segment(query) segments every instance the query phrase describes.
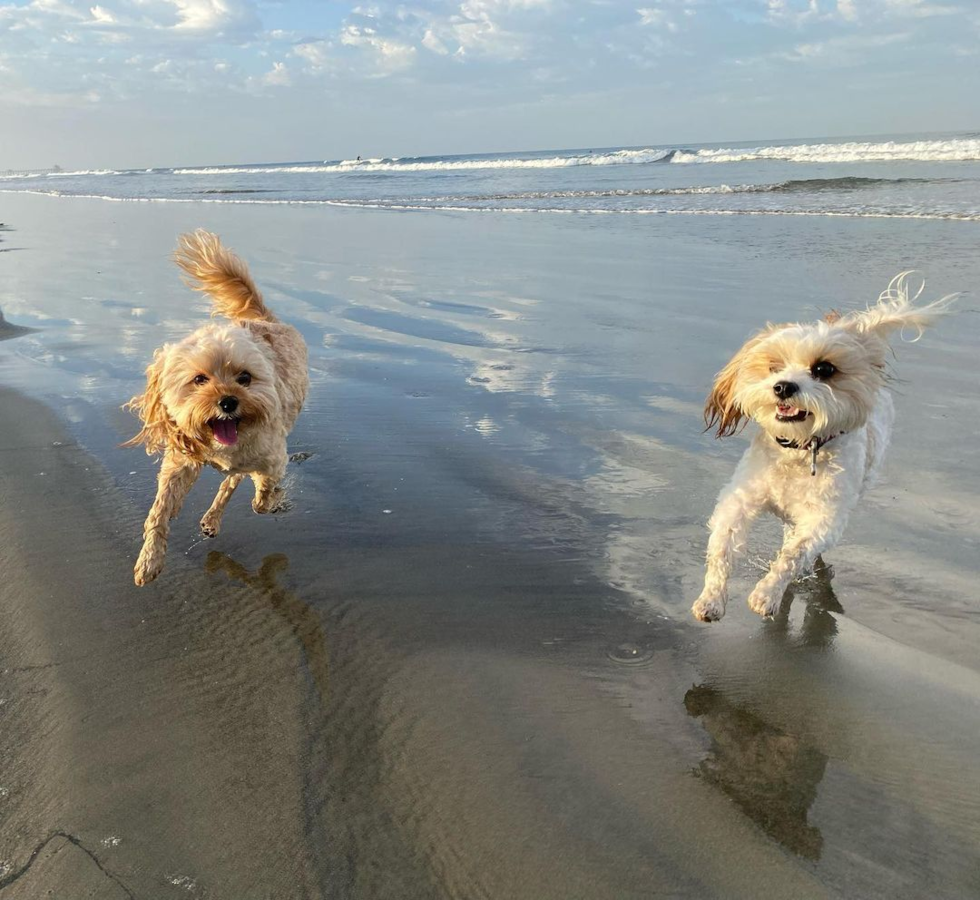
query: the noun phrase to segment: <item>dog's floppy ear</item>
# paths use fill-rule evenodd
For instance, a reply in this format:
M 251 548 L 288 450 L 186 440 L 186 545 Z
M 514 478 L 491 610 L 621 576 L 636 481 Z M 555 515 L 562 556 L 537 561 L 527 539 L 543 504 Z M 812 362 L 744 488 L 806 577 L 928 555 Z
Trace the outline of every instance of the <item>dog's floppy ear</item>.
M 142 421 L 142 429 L 133 437 L 121 445 L 127 447 L 143 444 L 148 455 L 155 455 L 168 449 L 173 449 L 185 455 L 196 459 L 202 457 L 203 446 L 199 441 L 181 432 L 166 410 L 162 395 L 162 378 L 166 347 L 156 351 L 146 371 L 147 382 L 145 391 L 131 399 L 123 408 L 134 412 Z
M 144 444 L 148 455 L 153 455 L 164 450 L 168 443 L 169 417 L 163 403 L 161 385 L 164 354 L 164 350 L 157 350 L 146 372 L 147 382 L 145 390 L 142 394 L 133 397 L 123 408 L 134 412 L 142 422 L 142 428 L 136 435 L 121 446 L 129 447 Z
M 721 371 L 716 376 L 711 390 L 706 401 L 704 411 L 705 431 L 716 429 L 716 437 L 723 437 L 735 434 L 746 424 L 747 415 L 735 398 L 735 394 L 738 378 L 750 358 L 752 350 L 777 327 L 770 325 L 762 331 L 750 338 Z
M 716 376 L 711 390 L 706 401 L 704 411 L 705 430 L 716 429 L 716 437 L 722 437 L 734 434 L 738 431 L 745 414 L 734 398 L 734 391 L 739 369 L 740 352 Z
M 914 306 L 914 302 L 921 295 L 925 285 L 924 280 L 910 298 L 909 279 L 914 273 L 910 271 L 897 275 L 880 295 L 876 304 L 863 311 L 849 313 L 837 320 L 834 324 L 860 335 L 870 335 L 886 340 L 895 332 L 910 328 L 916 332 L 915 340 L 922 335 L 923 330 L 948 312 L 957 295 L 950 295 L 920 307 Z

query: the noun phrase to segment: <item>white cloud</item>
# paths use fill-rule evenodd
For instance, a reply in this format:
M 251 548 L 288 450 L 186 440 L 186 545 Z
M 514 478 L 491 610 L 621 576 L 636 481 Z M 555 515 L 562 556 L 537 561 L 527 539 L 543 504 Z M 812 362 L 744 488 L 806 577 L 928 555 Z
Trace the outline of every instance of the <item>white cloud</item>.
M 789 0 L 767 0 L 767 10 L 770 21 L 782 24 L 788 24 L 798 27 L 806 23 L 827 16 L 820 11 L 819 0 L 806 0 L 802 6 Z
M 250 18 L 251 12 L 249 5 L 233 0 L 171 0 L 177 11 L 178 23 L 174 26 L 176 30 L 199 32 L 218 32 L 230 27 L 233 27 Z
M 469 58 L 484 58 L 512 61 L 527 57 L 533 42 L 532 35 L 514 28 L 519 22 L 523 13 L 530 11 L 546 12 L 550 7 L 550 0 L 467 0 L 448 12 L 428 12 L 415 14 L 423 21 L 424 33 L 421 44 L 434 53 L 444 56 L 452 54 L 458 60 Z
M 376 63 L 376 74 L 388 74 L 411 66 L 416 54 L 416 47 L 395 39 L 380 36 L 373 28 L 348 24 L 341 33 L 340 42 L 345 46 L 363 49 L 372 54 Z
M 769 22 L 799 27 L 815 22 L 827 22 L 836 21 L 854 23 L 860 19 L 917 18 L 950 15 L 967 12 L 962 6 L 932 2 L 926 0 L 830 0 L 765 0 Z
M 776 57 L 787 61 L 808 63 L 817 62 L 841 65 L 860 61 L 866 51 L 905 42 L 912 36 L 908 32 L 873 36 L 857 35 L 847 35 L 833 38 L 820 42 L 799 43 L 790 51 L 776 53 Z
M 90 8 L 90 13 L 94 21 L 103 24 L 112 24 L 116 21 L 112 12 L 98 5 Z
M 882 0 L 885 11 L 901 17 L 923 18 L 956 14 L 964 11 L 961 7 L 927 2 L 923 0 Z
M 440 38 L 435 35 L 431 28 L 426 29 L 421 42 L 424 47 L 434 53 L 445 56 L 449 54 L 449 50 Z
M 316 75 L 336 69 L 332 42 L 324 40 L 314 40 L 301 43 L 294 46 L 289 54 L 293 56 L 306 61 L 305 70 L 307 74 Z
M 670 17 L 666 10 L 658 8 L 640 8 L 635 11 L 640 17 L 640 25 L 646 27 L 664 28 L 669 31 L 673 32 L 677 30 L 677 26 Z
M 262 77 L 262 81 L 265 85 L 272 86 L 289 86 L 291 83 L 291 76 L 285 64 L 281 61 L 273 62 L 273 68 Z

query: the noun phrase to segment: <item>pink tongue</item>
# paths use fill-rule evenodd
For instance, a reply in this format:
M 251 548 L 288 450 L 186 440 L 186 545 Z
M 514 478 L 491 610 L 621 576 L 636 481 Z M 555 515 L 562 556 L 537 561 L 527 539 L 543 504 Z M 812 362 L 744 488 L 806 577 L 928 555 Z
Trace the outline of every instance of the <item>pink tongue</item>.
M 238 434 L 237 421 L 230 419 L 215 419 L 210 422 L 215 439 L 221 444 L 230 446 L 236 444 L 238 439 Z

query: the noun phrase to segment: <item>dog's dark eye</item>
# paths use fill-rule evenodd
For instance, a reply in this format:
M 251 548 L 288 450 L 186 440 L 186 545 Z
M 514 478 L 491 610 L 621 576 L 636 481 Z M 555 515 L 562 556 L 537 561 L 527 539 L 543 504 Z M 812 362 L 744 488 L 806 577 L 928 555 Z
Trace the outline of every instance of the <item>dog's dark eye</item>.
M 197 374 L 193 379 L 193 383 L 197 385 L 202 385 L 208 383 L 209 380 L 207 376 L 203 374 Z
M 833 364 L 827 361 L 819 361 L 812 366 L 811 373 L 814 377 L 820 380 L 826 380 L 833 376 L 837 370 Z
M 243 386 L 247 386 L 251 383 L 252 377 L 249 372 L 242 372 L 237 378 L 236 380 L 238 384 Z

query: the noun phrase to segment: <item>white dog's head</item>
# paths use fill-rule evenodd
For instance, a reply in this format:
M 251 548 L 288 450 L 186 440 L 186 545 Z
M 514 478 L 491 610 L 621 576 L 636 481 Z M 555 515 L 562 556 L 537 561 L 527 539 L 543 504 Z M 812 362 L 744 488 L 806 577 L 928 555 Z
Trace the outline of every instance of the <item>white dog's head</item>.
M 921 289 L 910 299 L 908 292 L 908 273 L 897 276 L 870 309 L 841 316 L 832 312 L 824 321 L 808 324 L 769 325 L 749 340 L 717 376 L 705 407 L 705 420 L 708 428 L 716 428 L 719 437 L 737 432 L 745 419 L 753 419 L 772 437 L 795 441 L 802 447 L 816 435 L 825 438 L 863 426 L 887 377 L 885 365 L 889 338 L 894 332 L 909 328 L 918 334 L 947 310 L 953 298 L 949 296 L 923 307 L 912 306 Z

